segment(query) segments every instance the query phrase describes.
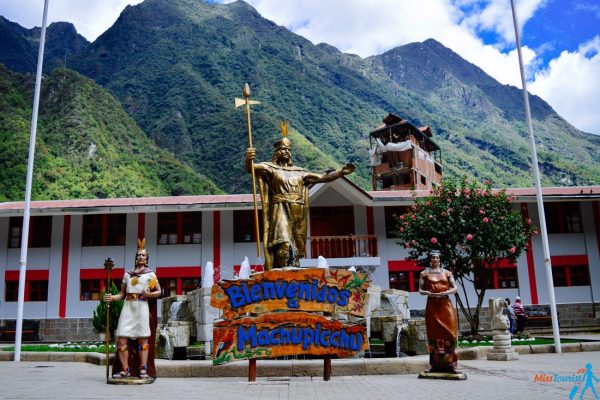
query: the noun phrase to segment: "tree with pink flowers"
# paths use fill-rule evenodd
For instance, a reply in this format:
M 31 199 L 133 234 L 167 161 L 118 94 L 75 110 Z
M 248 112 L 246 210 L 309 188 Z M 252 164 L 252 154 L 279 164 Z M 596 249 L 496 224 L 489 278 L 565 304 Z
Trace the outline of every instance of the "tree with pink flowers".
M 537 233 L 531 225 L 531 221 L 523 216 L 518 206 L 513 203 L 515 199 L 502 190 L 492 189 L 491 182 L 487 181 L 482 185 L 464 179 L 458 183 L 454 180 L 445 179 L 442 184 L 435 186 L 431 191 L 429 196 L 419 198 L 415 192 L 415 202 L 406 213 L 398 217 L 398 243 L 409 251 L 409 259 L 416 260 L 419 265 L 427 266 L 429 250 L 440 249 L 442 266 L 452 271 L 459 287 L 462 288 L 462 295 L 456 294 L 459 307 L 471 326 L 471 333 L 476 335 L 479 330 L 481 306 L 487 289 L 493 280 L 493 269 L 506 259 L 514 263 L 526 248 L 530 237 Z M 474 287 L 477 297 L 477 303 L 472 310 L 467 293 L 467 281 Z

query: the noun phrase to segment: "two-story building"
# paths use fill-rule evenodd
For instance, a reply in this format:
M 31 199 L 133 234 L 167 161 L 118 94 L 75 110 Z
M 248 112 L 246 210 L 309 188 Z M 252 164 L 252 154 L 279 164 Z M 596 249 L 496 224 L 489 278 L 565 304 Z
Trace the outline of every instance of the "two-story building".
M 67 322 L 71 319 L 88 319 L 97 305 L 106 275 L 102 265 L 106 257 L 114 258 L 115 266 L 112 276 L 118 284 L 125 269 L 133 267 L 137 238 L 145 238 L 150 255 L 150 265 L 157 273 L 165 295 L 182 294 L 200 286 L 203 266 L 211 260 L 218 270 L 216 275 L 224 280 L 233 278 L 246 255 L 255 269 L 261 270 L 261 260 L 257 259 L 253 226 L 252 195 L 241 194 L 148 198 L 36 201 L 31 204 L 31 224 L 27 265 L 24 318 Z M 302 266 L 315 266 L 319 255 L 326 257 L 331 267 L 359 267 L 371 271 L 373 282 L 383 288 L 395 288 L 409 291 L 411 309 L 424 309 L 425 298 L 417 293 L 419 268 L 406 259 L 407 251 L 395 242 L 395 217 L 414 202 L 411 192 L 394 190 L 365 192 L 345 178 L 334 182 L 314 185 L 310 190 L 309 233 L 306 258 L 300 261 Z M 557 303 L 595 304 L 600 297 L 600 185 L 591 187 L 544 188 L 544 199 L 552 259 L 555 290 Z M 502 265 L 495 270 L 493 285 L 488 291 L 488 296 L 521 297 L 526 304 L 549 304 L 548 290 L 540 236 L 535 236 L 528 251 L 519 258 L 516 265 Z M 23 202 L 0 203 L 0 320 L 16 319 Z M 507 190 L 516 196 L 515 204 L 539 226 L 534 188 Z M 466 291 L 475 300 L 472 287 Z M 430 193 L 424 190 L 417 192 L 419 196 Z

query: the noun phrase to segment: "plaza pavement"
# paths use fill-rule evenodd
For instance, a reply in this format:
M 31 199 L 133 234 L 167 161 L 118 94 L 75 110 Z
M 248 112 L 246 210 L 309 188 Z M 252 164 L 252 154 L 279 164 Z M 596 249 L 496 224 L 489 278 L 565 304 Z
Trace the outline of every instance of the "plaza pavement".
M 534 381 L 535 374 L 560 375 L 573 375 L 588 363 L 593 364 L 595 377 L 600 377 L 600 351 L 582 351 L 578 352 L 521 354 L 519 360 L 506 362 L 477 359 L 460 361 L 460 367 L 468 376 L 467 381 L 438 381 L 417 379 L 417 372 L 409 372 L 410 366 L 402 375 L 339 375 L 345 369 L 337 359 L 333 363 L 333 376 L 327 383 L 319 376 L 293 376 L 261 377 L 261 364 L 271 364 L 279 361 L 258 361 L 258 377 L 256 382 L 249 383 L 245 377 L 204 377 L 174 378 L 159 377 L 154 384 L 141 386 L 122 386 L 105 384 L 105 366 L 82 362 L 33 361 L 11 362 L 0 362 L 0 399 L 109 399 L 128 398 L 145 399 L 149 398 L 182 400 L 187 399 L 233 400 L 242 399 L 300 399 L 304 400 L 323 399 L 473 399 L 498 400 L 517 399 L 568 399 L 574 383 L 547 383 Z M 397 359 L 371 359 L 364 362 L 381 365 L 397 363 Z M 410 357 L 415 370 L 426 364 L 426 357 Z M 247 368 L 247 361 L 229 364 Z M 594 399 L 593 393 L 589 389 L 583 398 Z M 162 365 L 164 371 L 167 360 L 156 365 L 159 373 Z M 600 383 L 596 383 L 596 391 L 600 393 Z M 289 362 L 283 361 L 281 367 Z M 311 362 L 317 366 L 322 364 Z

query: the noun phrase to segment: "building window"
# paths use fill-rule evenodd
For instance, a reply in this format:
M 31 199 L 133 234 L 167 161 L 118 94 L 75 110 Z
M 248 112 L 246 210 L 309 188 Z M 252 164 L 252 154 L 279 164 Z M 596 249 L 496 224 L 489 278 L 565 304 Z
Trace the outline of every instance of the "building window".
M 234 226 L 234 242 L 238 243 L 249 242 L 256 242 L 254 216 L 254 210 L 234 210 L 233 214 Z M 259 228 L 259 232 L 263 232 L 262 210 L 258 210 Z
M 571 233 L 582 233 L 582 224 L 580 208 L 580 204 L 576 202 L 567 202 L 565 203 L 545 203 L 544 208 L 548 233 L 552 234 Z
M 414 261 L 408 260 L 402 260 L 398 261 L 391 261 L 388 263 L 389 277 L 389 285 L 391 289 L 396 289 L 411 292 L 418 292 L 420 275 L 424 268 L 418 266 Z
M 16 281 L 6 281 L 5 290 L 5 301 L 8 302 L 14 302 L 18 301 L 18 288 L 19 284 L 18 280 Z
M 496 268 L 494 271 L 495 288 L 502 289 L 511 289 L 518 288 L 518 275 L 516 266 L 514 267 L 506 267 Z
M 32 270 L 26 272 L 25 291 L 25 301 L 47 301 L 48 295 L 48 282 L 49 270 Z M 5 273 L 5 302 L 14 302 L 18 301 L 19 271 L 17 270 L 7 270 Z
M 201 266 L 196 266 L 194 267 L 160 267 L 156 268 L 156 274 L 158 278 L 162 293 L 162 297 L 167 297 L 185 294 L 201 287 Z
M 50 247 L 51 243 L 52 221 L 52 216 L 36 216 L 30 218 L 29 234 L 28 243 L 28 247 L 34 248 L 45 247 Z M 9 221 L 9 237 L 8 248 L 20 248 L 22 237 L 22 231 L 23 217 L 11 217 Z
M 197 289 L 200 288 L 201 280 L 200 278 L 182 278 L 181 287 L 182 285 L 182 293 L 180 294 L 187 294 L 187 293 Z
M 80 301 L 97 301 L 101 299 L 101 291 L 106 287 L 106 271 L 102 268 L 98 268 L 94 269 L 80 269 Z M 124 272 L 124 268 L 114 268 L 111 273 L 111 277 L 118 277 L 118 279 L 111 279 L 111 285 L 115 285 L 118 290 L 120 289 Z
M 202 241 L 202 212 L 175 212 L 171 213 L 158 213 L 158 245 L 175 244 L 200 244 Z
M 159 283 L 161 287 L 162 295 L 162 297 L 168 297 L 177 295 L 177 279 L 172 278 L 170 279 L 166 279 L 162 278 L 164 279 L 159 279 Z
M 354 217 L 354 210 L 353 206 L 338 206 L 336 207 L 314 207 L 310 208 L 310 226 L 311 236 L 342 236 L 353 235 L 355 230 Z
M 499 264 L 492 267 L 492 275 L 488 285 L 487 289 L 515 289 L 519 287 L 518 280 L 517 264 L 511 264 L 508 259 L 502 259 Z M 474 279 L 474 283 L 475 287 L 480 288 L 480 279 L 476 276 Z
M 591 284 L 590 279 L 588 259 L 586 255 L 580 256 L 555 256 L 551 257 L 552 263 L 553 281 L 555 287 L 588 286 Z
M 399 227 L 399 219 L 401 215 L 405 214 L 408 210 L 408 206 L 398 206 L 396 207 L 384 207 L 385 218 L 386 234 L 386 238 L 397 238 L 397 231 Z
M 82 238 L 82 246 L 124 246 L 126 233 L 126 214 L 99 214 L 95 215 L 84 215 L 83 221 Z

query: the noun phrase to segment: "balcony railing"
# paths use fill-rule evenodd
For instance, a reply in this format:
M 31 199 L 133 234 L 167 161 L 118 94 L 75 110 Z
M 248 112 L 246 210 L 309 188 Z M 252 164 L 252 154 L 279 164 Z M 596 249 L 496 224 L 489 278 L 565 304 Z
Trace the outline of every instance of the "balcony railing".
M 358 236 L 352 235 L 347 236 L 313 236 L 308 238 L 310 245 L 309 258 L 316 258 L 320 256 L 327 258 L 341 258 L 364 257 L 378 257 L 378 245 L 377 236 L 373 235 Z

